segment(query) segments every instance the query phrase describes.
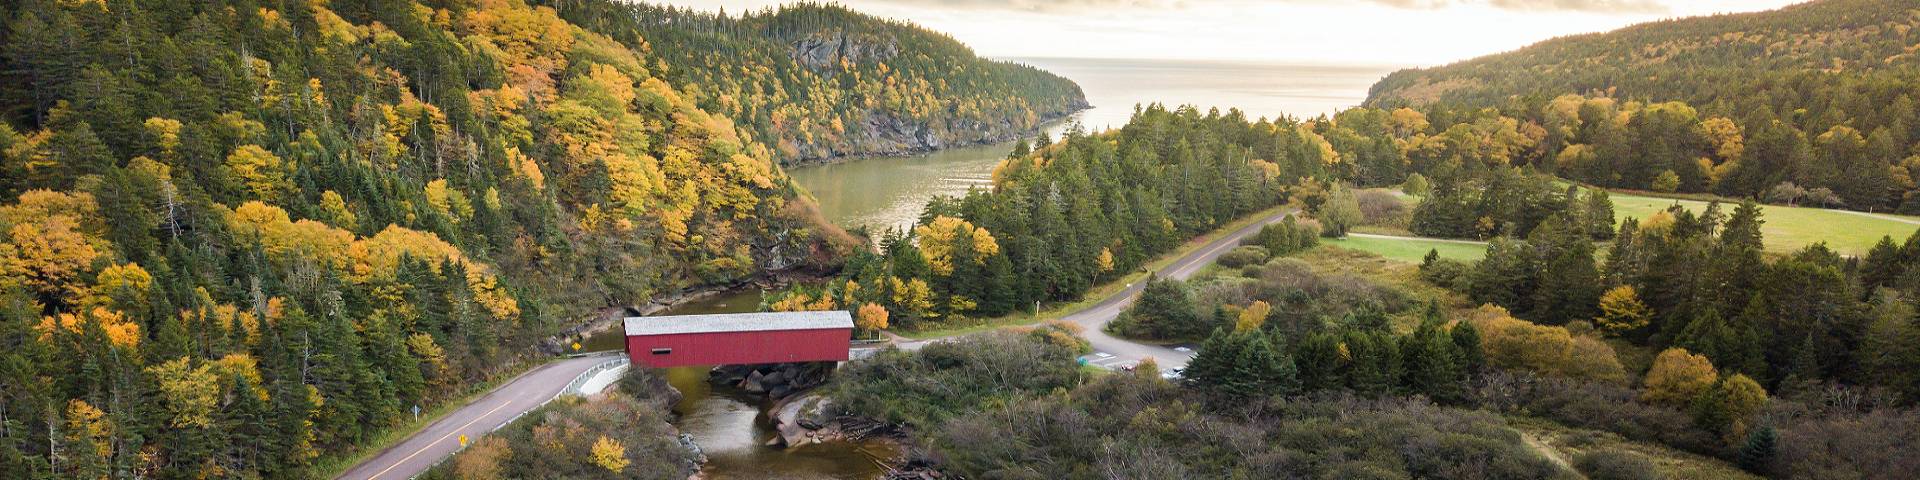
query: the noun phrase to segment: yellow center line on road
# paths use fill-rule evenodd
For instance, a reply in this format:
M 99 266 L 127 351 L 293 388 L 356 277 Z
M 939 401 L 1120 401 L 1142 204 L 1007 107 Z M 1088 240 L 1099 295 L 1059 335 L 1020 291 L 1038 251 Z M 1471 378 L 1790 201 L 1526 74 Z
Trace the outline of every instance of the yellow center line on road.
M 437 439 L 431 442 L 379 472 L 369 476 L 366 480 L 373 480 L 378 478 L 410 460 L 424 451 L 454 435 L 458 434 L 460 431 L 511 404 L 513 400 L 509 399 L 485 413 L 479 415 Z

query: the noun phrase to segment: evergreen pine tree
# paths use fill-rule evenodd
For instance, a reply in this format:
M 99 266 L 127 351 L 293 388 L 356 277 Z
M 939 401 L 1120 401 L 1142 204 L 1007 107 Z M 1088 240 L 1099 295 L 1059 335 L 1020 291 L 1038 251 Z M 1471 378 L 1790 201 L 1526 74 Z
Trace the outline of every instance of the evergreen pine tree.
M 1463 320 L 1456 323 L 1449 332 L 1450 339 L 1455 345 L 1461 356 L 1461 363 L 1464 373 L 1470 376 L 1479 372 L 1485 366 L 1485 359 L 1481 344 L 1481 337 L 1476 328 L 1471 322 Z
M 1741 468 L 1753 473 L 1765 476 L 1771 474 L 1771 466 L 1778 452 L 1778 441 L 1777 434 L 1771 425 L 1763 425 L 1750 431 L 1746 440 L 1737 453 L 1736 461 Z
M 1191 387 L 1206 389 L 1218 389 L 1232 373 L 1233 366 L 1241 355 L 1238 345 L 1231 333 L 1224 329 L 1215 329 L 1188 364 L 1182 374 L 1182 382 Z
M 1439 401 L 1450 401 L 1459 399 L 1467 373 L 1461 364 L 1459 349 L 1438 321 L 1425 321 L 1411 334 L 1402 338 L 1401 348 L 1402 362 L 1400 387 L 1406 392 L 1422 394 Z
M 1861 282 L 1866 289 L 1871 290 L 1877 287 L 1891 286 L 1905 271 L 1905 267 L 1901 261 L 1900 248 L 1894 245 L 1890 236 L 1883 236 L 1870 250 L 1861 264 Z
M 1345 383 L 1341 370 L 1342 361 L 1339 345 L 1339 337 L 1323 332 L 1311 332 L 1292 344 L 1302 391 L 1307 392 L 1319 391 L 1342 387 Z

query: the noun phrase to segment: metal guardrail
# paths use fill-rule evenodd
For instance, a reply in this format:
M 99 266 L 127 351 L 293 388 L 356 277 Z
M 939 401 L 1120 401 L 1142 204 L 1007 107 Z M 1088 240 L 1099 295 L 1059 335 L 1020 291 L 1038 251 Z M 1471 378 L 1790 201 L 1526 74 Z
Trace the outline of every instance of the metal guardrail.
M 581 394 L 581 388 L 589 381 L 602 372 L 626 366 L 630 361 L 625 355 L 598 364 L 579 375 L 555 396 L 570 394 L 577 395 Z

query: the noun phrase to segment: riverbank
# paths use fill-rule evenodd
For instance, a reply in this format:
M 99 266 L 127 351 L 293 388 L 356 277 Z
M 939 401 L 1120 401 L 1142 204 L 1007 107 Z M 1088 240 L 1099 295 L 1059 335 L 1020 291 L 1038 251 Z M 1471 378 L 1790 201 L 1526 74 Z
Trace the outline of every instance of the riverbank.
M 816 393 L 832 369 L 830 363 L 820 366 L 702 367 L 676 367 L 663 371 L 680 398 L 673 407 L 675 425 L 705 457 L 695 478 L 718 480 L 777 478 L 799 480 L 873 479 L 884 478 L 895 466 L 904 464 L 909 447 L 904 438 L 878 424 L 833 416 L 820 409 L 808 410 L 801 407 L 826 407 L 813 399 L 822 398 Z

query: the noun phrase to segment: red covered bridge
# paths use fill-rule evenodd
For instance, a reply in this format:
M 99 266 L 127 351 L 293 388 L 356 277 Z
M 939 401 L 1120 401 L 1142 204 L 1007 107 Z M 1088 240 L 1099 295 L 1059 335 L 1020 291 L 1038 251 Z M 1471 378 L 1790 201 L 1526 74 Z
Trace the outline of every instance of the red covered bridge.
M 626 317 L 624 324 L 627 351 L 632 363 L 656 368 L 695 365 L 759 364 L 816 361 L 844 361 L 848 359 L 853 321 L 846 311 L 826 311 L 639 317 Z

